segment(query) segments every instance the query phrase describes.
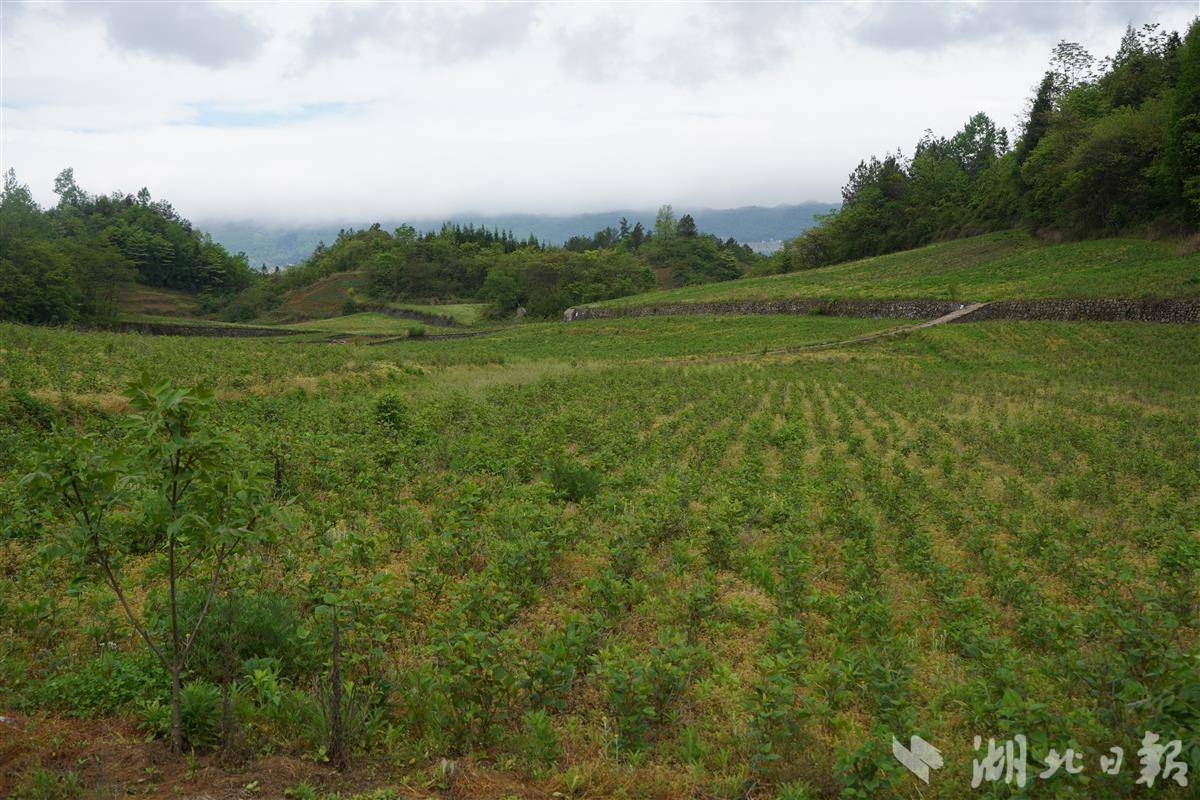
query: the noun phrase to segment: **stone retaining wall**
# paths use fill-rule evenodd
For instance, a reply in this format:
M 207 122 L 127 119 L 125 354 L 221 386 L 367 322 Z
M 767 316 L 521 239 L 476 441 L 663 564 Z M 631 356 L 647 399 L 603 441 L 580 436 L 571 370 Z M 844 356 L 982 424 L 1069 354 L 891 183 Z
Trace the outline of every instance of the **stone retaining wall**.
M 363 310 L 385 314 L 392 317 L 410 319 L 431 325 L 449 327 L 463 327 L 462 323 L 448 316 L 407 309 L 401 309 L 378 305 L 363 305 Z
M 848 317 L 935 319 L 964 307 L 969 303 L 934 300 L 868 300 L 864 299 L 822 300 L 793 299 L 789 300 L 756 300 L 683 303 L 620 307 L 584 307 L 567 309 L 562 319 L 566 321 L 626 317 L 688 315 L 819 314 Z M 991 302 L 953 322 L 981 321 L 990 319 L 1043 320 L 1137 321 L 1171 323 L 1200 323 L 1200 299 L 1150 299 L 1065 299 L 1009 300 Z
M 1025 320 L 1094 321 L 1129 321 L 1171 323 L 1200 323 L 1200 300 L 1156 299 L 1042 299 L 1038 300 L 1013 300 L 993 302 L 953 322 L 963 322 L 996 319 Z
M 881 300 L 859 299 L 827 300 L 792 299 L 788 300 L 758 300 L 681 303 L 614 308 L 606 307 L 584 307 L 568 309 L 564 314 L 564 321 L 610 318 L 621 316 L 641 316 L 787 314 L 811 315 L 820 314 L 846 317 L 924 319 L 936 318 L 965 307 L 967 303 L 935 300 Z
M 92 326 L 84 325 L 76 326 L 80 330 L 102 330 L 126 333 L 137 333 L 148 335 L 228 337 L 243 338 L 248 337 L 291 336 L 307 332 L 267 327 L 243 327 L 194 324 L 183 324 L 152 322 L 118 322 L 109 324 Z

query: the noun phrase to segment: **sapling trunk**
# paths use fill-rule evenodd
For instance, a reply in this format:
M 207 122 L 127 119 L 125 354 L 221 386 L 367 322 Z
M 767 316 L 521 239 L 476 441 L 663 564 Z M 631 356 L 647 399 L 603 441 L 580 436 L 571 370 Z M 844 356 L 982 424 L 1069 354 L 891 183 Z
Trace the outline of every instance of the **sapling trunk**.
M 330 759 L 337 767 L 344 767 L 347 761 L 344 749 L 342 716 L 341 712 L 342 688 L 340 669 L 340 636 L 338 608 L 335 604 L 332 608 L 331 661 L 331 672 L 330 747 Z

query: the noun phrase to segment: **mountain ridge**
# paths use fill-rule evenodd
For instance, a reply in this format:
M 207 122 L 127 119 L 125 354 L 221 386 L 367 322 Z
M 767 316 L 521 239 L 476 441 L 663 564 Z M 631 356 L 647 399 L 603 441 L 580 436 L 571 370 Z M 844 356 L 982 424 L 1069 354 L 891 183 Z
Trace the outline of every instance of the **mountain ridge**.
M 374 222 L 337 221 L 292 225 L 252 220 L 210 220 L 197 220 L 196 224 L 232 252 L 245 252 L 252 266 L 284 266 L 305 260 L 320 241 L 331 243 L 342 228 L 364 229 Z M 623 216 L 632 226 L 639 222 L 652 229 L 656 211 L 652 209 L 617 209 L 610 211 L 563 215 L 520 213 L 508 214 L 486 214 L 464 213 L 438 217 L 402 219 L 383 218 L 379 224 L 390 230 L 406 222 L 419 230 L 436 230 L 445 222 L 511 230 L 519 240 L 533 235 L 546 243 L 560 245 L 574 235 L 590 235 L 608 226 L 616 227 Z M 675 207 L 676 217 L 691 213 L 700 230 L 723 239 L 730 237 L 763 250 L 771 250 L 771 244 L 793 237 L 815 224 L 815 216 L 835 208 L 837 203 L 809 202 L 771 206 L 746 206 L 724 209 Z

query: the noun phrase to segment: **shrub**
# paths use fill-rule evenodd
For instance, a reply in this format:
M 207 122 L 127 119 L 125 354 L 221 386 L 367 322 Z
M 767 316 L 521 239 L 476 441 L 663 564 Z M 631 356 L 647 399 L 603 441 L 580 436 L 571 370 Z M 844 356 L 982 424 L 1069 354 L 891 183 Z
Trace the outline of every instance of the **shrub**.
M 190 669 L 193 674 L 215 683 L 220 682 L 225 674 L 227 657 L 232 657 L 230 667 L 235 678 L 242 676 L 247 661 L 267 659 L 277 663 L 282 674 L 292 676 L 303 674 L 316 665 L 318 658 L 311 643 L 299 636 L 300 612 L 295 599 L 284 595 L 247 591 L 243 594 L 212 600 L 211 607 L 212 623 L 199 629 L 190 656 Z M 190 587 L 179 594 L 179 616 L 182 628 L 192 629 L 204 599 L 203 587 Z M 159 599 L 151 607 L 150 624 L 156 633 L 164 637 L 168 632 L 167 609 L 158 605 Z
M 219 742 L 221 733 L 222 703 L 221 690 L 214 684 L 202 680 L 184 684 L 180 693 L 181 731 L 184 745 L 189 748 L 200 749 L 211 747 Z M 142 705 L 141 728 L 158 737 L 167 737 L 171 731 L 171 707 L 157 699 Z
M 84 796 L 84 789 L 78 774 L 74 771 L 56 772 L 39 767 L 27 773 L 13 795 L 13 800 L 75 800 Z
M 654 647 L 643 657 L 635 657 L 627 645 L 616 645 L 606 648 L 596 659 L 598 675 L 608 690 L 609 704 L 618 722 L 618 741 L 622 747 L 637 749 L 643 745 L 654 725 L 660 722 L 669 704 L 683 688 L 694 661 L 694 651 L 680 641 L 670 641 L 662 645 Z
M 140 703 L 165 697 L 168 691 L 167 680 L 154 656 L 148 652 L 139 650 L 135 652 L 108 651 L 72 666 L 70 670 L 49 677 L 34 686 L 30 693 L 37 705 L 47 708 L 54 708 L 70 714 L 86 716 L 104 716 L 118 714 Z
M 373 414 L 377 424 L 397 434 L 402 434 L 410 430 L 412 426 L 412 411 L 408 402 L 402 396 L 392 393 L 381 396 L 375 403 Z
M 585 465 L 573 460 L 558 458 L 550 461 L 547 468 L 549 480 L 558 499 L 574 502 L 579 502 L 596 494 L 599 488 L 600 478 L 596 473 Z
M 523 740 L 523 748 L 526 759 L 532 764 L 539 767 L 551 766 L 557 759 L 559 754 L 558 738 L 551 725 L 551 718 L 543 708 L 525 712 L 523 720 L 524 731 Z

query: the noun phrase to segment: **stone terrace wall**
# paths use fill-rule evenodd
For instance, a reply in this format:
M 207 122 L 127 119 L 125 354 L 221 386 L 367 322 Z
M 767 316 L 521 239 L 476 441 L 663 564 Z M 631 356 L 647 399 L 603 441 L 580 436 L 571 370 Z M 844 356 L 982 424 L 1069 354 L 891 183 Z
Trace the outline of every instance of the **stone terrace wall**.
M 103 330 L 126 333 L 130 332 L 148 335 L 230 337 L 238 338 L 276 336 L 291 336 L 307 332 L 267 327 L 241 327 L 197 324 L 182 324 L 151 322 L 118 322 L 96 326 L 80 325 L 76 327 L 81 330 Z
M 407 309 L 401 309 L 380 305 L 365 305 L 362 310 L 379 313 L 398 318 L 410 319 L 437 326 L 450 327 L 463 327 L 462 323 L 448 316 Z
M 1172 323 L 1200 323 L 1200 300 L 1152 299 L 1054 299 L 995 301 L 955 321 L 962 322 L 995 319 L 1025 320 L 1096 321 L 1130 321 Z
M 926 319 L 936 318 L 965 307 L 966 303 L 934 300 L 872 300 L 866 299 L 820 300 L 792 299 L 788 300 L 758 300 L 679 303 L 615 308 L 601 307 L 584 307 L 568 309 L 564 314 L 564 321 L 610 318 L 621 316 L 674 316 L 678 315 L 821 314 L 844 317 Z
M 564 321 L 647 316 L 757 314 L 823 314 L 833 316 L 920 319 L 935 319 L 964 307 L 969 303 L 935 300 L 758 300 L 682 303 L 621 307 L 584 307 L 567 309 L 563 317 Z M 1133 321 L 1175 323 L 1200 323 L 1200 299 L 1150 299 L 1054 299 L 993 301 L 953 322 L 963 322 L 993 319 L 1029 320 L 1048 320 Z

